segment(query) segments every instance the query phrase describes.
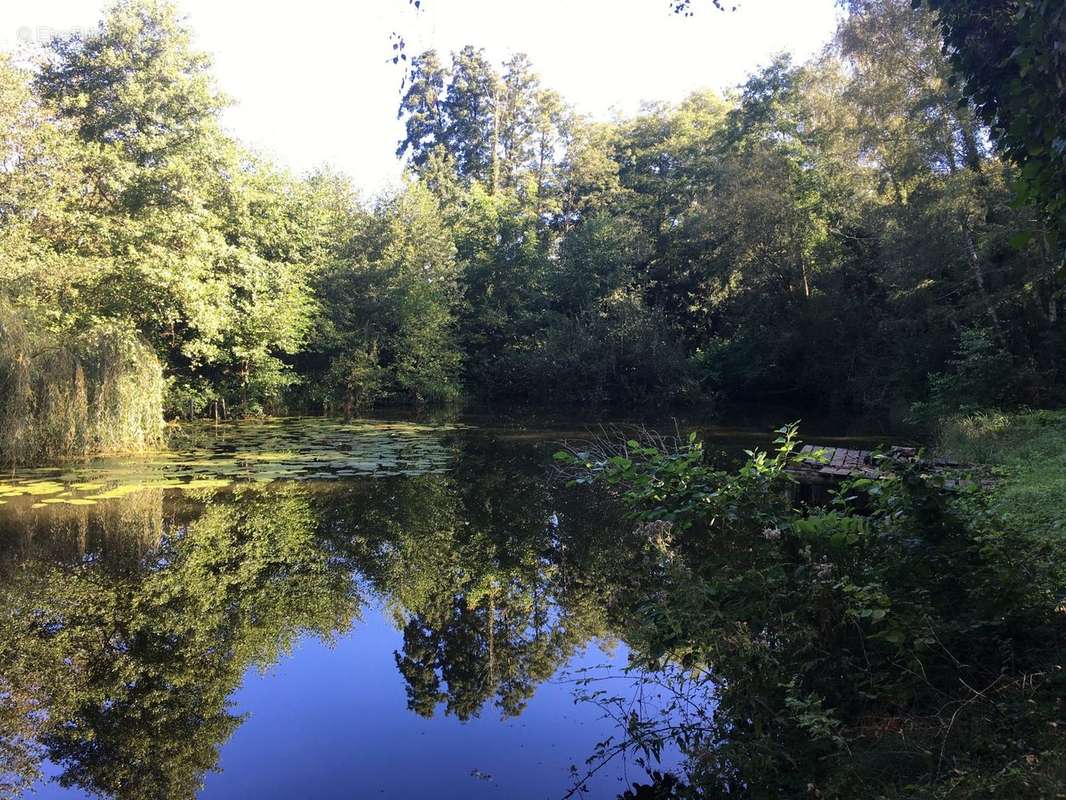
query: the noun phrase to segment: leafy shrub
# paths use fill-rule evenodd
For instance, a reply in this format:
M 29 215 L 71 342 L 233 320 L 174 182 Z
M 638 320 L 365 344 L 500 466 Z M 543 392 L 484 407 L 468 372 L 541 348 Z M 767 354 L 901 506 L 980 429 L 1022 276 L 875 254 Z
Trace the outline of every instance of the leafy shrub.
M 660 725 L 690 757 L 690 773 L 702 796 L 847 797 L 1046 796 L 1061 778 L 1062 744 L 1052 724 L 1061 719 L 1066 678 L 1060 667 L 1066 633 L 1066 577 L 1055 540 L 1014 524 L 992 510 L 988 497 L 973 488 L 950 493 L 914 465 L 884 461 L 885 479 L 849 481 L 826 508 L 794 507 L 788 469 L 798 460 L 796 426 L 782 428 L 774 452 L 755 451 L 735 473 L 708 465 L 698 440 L 672 453 L 631 441 L 624 452 L 596 461 L 579 452 L 556 456 L 618 490 L 647 539 L 644 555 L 631 567 L 633 590 L 623 616 L 638 620 L 626 636 L 637 664 L 649 670 L 674 663 L 704 686 L 689 702 L 705 709 L 698 724 Z
M 929 376 L 929 401 L 915 405 L 914 416 L 920 418 L 933 418 L 944 415 L 999 407 L 1014 400 L 1011 394 L 1012 357 L 1008 351 L 1001 347 L 987 329 L 975 327 L 962 330 L 954 357 L 948 360 L 947 370 Z

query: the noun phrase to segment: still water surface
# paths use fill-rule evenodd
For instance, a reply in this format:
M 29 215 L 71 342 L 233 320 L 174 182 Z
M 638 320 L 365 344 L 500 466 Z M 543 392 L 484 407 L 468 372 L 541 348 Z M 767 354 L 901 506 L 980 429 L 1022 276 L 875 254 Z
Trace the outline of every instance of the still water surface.
M 654 689 L 626 671 L 625 621 L 612 611 L 627 582 L 616 552 L 627 525 L 610 499 L 566 486 L 551 470 L 551 454 L 560 440 L 587 435 L 589 424 L 471 418 L 443 425 L 396 420 L 332 421 L 300 419 L 190 429 L 180 450 L 139 459 L 100 460 L 73 468 L 22 472 L 0 479 L 0 785 L 15 796 L 28 786 L 42 798 L 290 798 L 307 797 L 564 798 L 598 743 L 621 733 L 599 704 L 575 701 L 582 680 L 592 678 L 606 696 L 656 702 Z M 616 758 L 596 772 L 584 796 L 612 798 L 647 774 L 632 756 Z M 767 425 L 703 429 L 723 459 L 766 438 Z

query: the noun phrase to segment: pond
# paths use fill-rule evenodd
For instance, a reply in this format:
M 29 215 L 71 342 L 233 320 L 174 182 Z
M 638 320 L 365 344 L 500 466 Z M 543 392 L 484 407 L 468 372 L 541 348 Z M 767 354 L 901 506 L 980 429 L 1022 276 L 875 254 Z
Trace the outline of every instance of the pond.
M 631 528 L 610 498 L 567 486 L 553 471 L 551 454 L 561 440 L 588 435 L 589 422 L 473 417 L 450 421 L 291 419 L 187 428 L 173 451 L 132 459 L 104 459 L 61 469 L 23 470 L 0 479 L 0 794 L 16 794 L 30 787 L 42 798 L 318 797 L 565 798 L 588 772 L 595 771 L 578 797 L 614 797 L 647 775 L 640 758 L 628 752 L 606 761 L 588 758 L 620 741 L 619 719 L 635 704 L 668 703 L 652 678 L 626 671 L 624 542 Z M 768 424 L 703 429 L 723 457 L 767 438 Z

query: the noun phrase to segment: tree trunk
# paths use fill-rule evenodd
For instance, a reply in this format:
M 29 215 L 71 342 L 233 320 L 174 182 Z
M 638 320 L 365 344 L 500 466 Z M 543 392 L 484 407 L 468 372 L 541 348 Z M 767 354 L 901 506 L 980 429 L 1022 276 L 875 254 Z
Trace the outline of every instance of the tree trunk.
M 997 343 L 1006 350 L 1006 340 L 997 314 L 986 286 L 985 278 L 975 244 L 972 230 L 969 221 L 964 217 L 961 221 L 965 244 L 967 248 L 976 284 L 988 315 L 993 327 L 993 333 Z
M 968 122 L 964 121 L 960 114 L 959 121 L 959 125 L 963 142 L 963 151 L 965 161 L 968 167 L 975 172 L 981 172 L 981 160 L 980 153 L 978 149 L 976 133 L 973 126 L 972 121 Z

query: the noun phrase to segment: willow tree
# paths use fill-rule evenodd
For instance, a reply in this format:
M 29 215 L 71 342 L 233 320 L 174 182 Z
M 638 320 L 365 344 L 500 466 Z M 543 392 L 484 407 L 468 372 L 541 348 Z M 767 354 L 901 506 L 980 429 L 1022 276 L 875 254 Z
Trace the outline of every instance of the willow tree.
M 38 321 L 0 301 L 0 462 L 7 465 L 44 462 L 102 452 L 137 451 L 159 446 L 163 439 L 163 371 L 158 359 L 134 330 L 116 323 L 100 322 L 74 335 L 59 336 Z

